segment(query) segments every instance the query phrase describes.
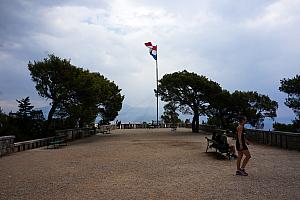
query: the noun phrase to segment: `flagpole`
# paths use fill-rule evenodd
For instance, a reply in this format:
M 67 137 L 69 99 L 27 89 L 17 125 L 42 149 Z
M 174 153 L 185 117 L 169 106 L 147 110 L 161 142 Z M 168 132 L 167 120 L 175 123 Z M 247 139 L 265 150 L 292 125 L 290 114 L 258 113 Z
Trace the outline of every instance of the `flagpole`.
M 158 129 L 158 123 L 159 109 L 158 110 L 159 105 L 158 104 L 159 104 L 158 89 L 158 61 L 157 63 L 158 57 L 158 48 L 156 51 L 156 85 L 157 89 L 156 87 L 157 102 L 157 127 Z M 157 45 L 156 46 L 157 48 Z

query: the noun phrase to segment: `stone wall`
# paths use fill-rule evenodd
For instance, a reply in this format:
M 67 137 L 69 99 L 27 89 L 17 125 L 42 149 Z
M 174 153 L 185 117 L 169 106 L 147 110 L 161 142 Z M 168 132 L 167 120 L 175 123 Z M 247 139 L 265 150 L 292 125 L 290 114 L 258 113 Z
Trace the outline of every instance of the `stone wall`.
M 154 128 L 157 126 L 150 123 L 123 123 L 120 125 L 121 126 L 116 128 L 125 129 L 139 129 Z M 179 128 L 191 128 L 191 124 L 180 123 L 176 123 L 175 125 L 171 123 L 166 123 L 168 124 L 163 123 L 159 125 L 159 128 L 173 128 L 171 127 L 175 126 Z
M 87 128 L 79 128 L 75 129 L 69 129 L 59 130 L 55 131 L 56 135 L 67 135 L 67 139 L 70 140 L 74 140 L 79 139 L 93 135 L 95 135 L 95 129 Z
M 8 154 L 13 152 L 14 150 L 14 144 L 15 136 L 2 136 L 4 137 L 0 137 L 0 157 Z
M 300 152 L 300 133 L 283 132 L 277 131 L 268 131 L 252 129 L 246 129 L 246 137 L 252 142 L 253 142 L 266 145 L 275 146 L 281 148 L 293 150 L 299 150 Z M 225 130 L 217 129 L 212 126 L 201 125 L 199 129 L 211 133 L 215 131 L 220 132 L 225 132 Z
M 6 155 L 10 153 L 23 151 L 41 147 L 46 146 L 50 143 L 49 142 L 53 141 L 55 137 L 51 137 L 32 140 L 14 143 L 15 137 L 16 136 L 3 136 L 5 137 L 0 137 L 0 157 Z M 60 130 L 56 131 L 55 135 L 67 135 L 69 141 L 70 141 L 74 140 L 93 135 L 95 134 L 95 130 L 94 129 L 86 128 L 83 128 L 79 129 L 72 129 Z

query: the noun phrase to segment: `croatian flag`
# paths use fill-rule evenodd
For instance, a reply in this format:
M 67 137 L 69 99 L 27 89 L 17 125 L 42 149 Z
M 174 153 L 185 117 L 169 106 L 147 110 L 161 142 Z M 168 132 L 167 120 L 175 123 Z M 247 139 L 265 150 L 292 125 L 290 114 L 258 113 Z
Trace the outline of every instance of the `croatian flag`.
M 146 44 L 145 42 L 146 47 L 150 48 L 149 49 L 150 54 L 156 61 L 157 59 L 157 46 L 153 46 L 151 42 L 147 42 Z

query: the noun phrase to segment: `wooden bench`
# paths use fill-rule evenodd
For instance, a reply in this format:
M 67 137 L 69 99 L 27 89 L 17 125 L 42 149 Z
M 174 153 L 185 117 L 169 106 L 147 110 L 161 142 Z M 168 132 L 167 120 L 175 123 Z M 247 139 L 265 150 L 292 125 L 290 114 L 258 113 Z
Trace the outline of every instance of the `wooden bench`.
M 206 154 L 208 151 L 208 149 L 213 149 L 217 150 L 215 151 L 217 155 L 217 159 L 221 156 L 223 155 L 221 154 L 226 154 L 226 155 L 230 161 L 231 157 L 231 155 L 229 147 L 224 147 L 224 145 L 218 144 L 220 143 L 216 141 L 207 137 L 205 137 L 207 141 Z
M 59 135 L 55 136 L 53 140 L 48 143 L 47 148 L 47 149 L 51 147 L 52 145 L 52 148 L 57 148 L 61 146 L 66 146 L 67 144 L 67 135 Z
M 101 133 L 106 134 L 110 134 L 110 129 L 105 130 L 101 131 Z
M 146 128 L 149 129 L 154 129 L 155 127 L 155 126 L 151 124 L 147 124 Z
M 177 126 L 176 125 L 172 125 L 170 126 L 171 130 L 172 131 L 176 131 L 177 130 Z
M 110 127 L 106 128 L 102 128 L 97 132 L 104 134 L 110 134 L 110 129 L 111 131 Z

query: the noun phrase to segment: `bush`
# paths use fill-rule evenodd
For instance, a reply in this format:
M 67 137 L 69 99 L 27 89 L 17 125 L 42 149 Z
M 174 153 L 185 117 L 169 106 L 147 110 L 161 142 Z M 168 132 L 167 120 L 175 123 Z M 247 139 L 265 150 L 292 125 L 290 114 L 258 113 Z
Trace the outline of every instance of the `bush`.
M 278 123 L 274 123 L 273 125 L 274 131 L 278 131 L 289 132 L 297 132 L 297 128 L 295 124 L 290 124 Z

